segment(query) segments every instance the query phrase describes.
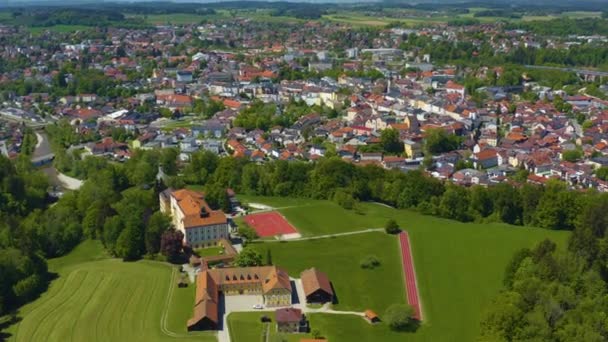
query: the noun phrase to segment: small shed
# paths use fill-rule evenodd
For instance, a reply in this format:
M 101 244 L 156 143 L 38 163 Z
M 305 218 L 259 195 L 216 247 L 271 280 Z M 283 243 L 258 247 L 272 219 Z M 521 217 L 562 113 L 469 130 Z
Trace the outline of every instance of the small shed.
M 364 318 L 370 323 L 376 323 L 380 322 L 379 316 L 373 311 L 368 309 L 364 313 Z

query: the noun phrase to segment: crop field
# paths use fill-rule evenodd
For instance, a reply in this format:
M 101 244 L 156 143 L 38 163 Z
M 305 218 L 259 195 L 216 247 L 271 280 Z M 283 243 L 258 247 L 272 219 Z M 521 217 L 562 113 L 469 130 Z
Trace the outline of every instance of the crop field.
M 194 294 L 194 286 L 180 289 L 173 285 L 177 282 L 177 277 L 171 266 L 157 262 L 144 261 L 128 263 L 102 256 L 100 243 L 95 241 L 86 241 L 65 257 L 50 260 L 50 270 L 58 273 L 58 278 L 53 281 L 48 291 L 34 302 L 22 308 L 18 314 L 22 320 L 7 330 L 9 341 L 207 341 L 216 341 L 216 336 L 211 333 L 187 334 L 185 324 L 191 314 Z

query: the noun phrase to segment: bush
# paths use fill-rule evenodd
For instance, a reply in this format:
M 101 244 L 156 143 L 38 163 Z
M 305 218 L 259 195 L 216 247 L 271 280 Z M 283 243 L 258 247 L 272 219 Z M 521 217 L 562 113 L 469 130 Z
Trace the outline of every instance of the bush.
M 23 303 L 30 301 L 36 297 L 43 289 L 44 285 L 44 281 L 41 276 L 37 274 L 32 275 L 19 281 L 13 286 L 13 290 L 16 296 Z
M 320 330 L 316 329 L 315 329 L 313 330 L 312 330 L 311 334 L 314 340 L 315 339 L 325 339 L 321 333 Z
M 262 256 L 255 250 L 250 248 L 246 248 L 239 253 L 236 257 L 234 261 L 234 265 L 239 267 L 243 267 L 262 266 Z
M 376 256 L 370 255 L 361 260 L 360 264 L 361 268 L 366 269 L 373 269 L 377 267 L 381 264 L 379 259 Z
M 385 230 L 387 234 L 396 234 L 400 232 L 401 231 L 400 228 L 397 223 L 394 219 L 390 219 L 386 224 L 385 226 Z
M 254 240 L 258 238 L 257 232 L 252 228 L 248 226 L 244 225 L 240 227 L 239 228 L 239 235 L 249 241 Z
M 339 205 L 345 209 L 350 210 L 356 208 L 357 204 L 357 200 L 353 198 L 353 194 L 342 189 L 338 189 L 335 193 L 333 197 L 334 202 L 335 202 Z
M 413 316 L 414 310 L 410 305 L 402 304 L 392 304 L 386 311 L 384 316 L 384 320 L 388 325 L 391 330 L 398 331 L 403 331 L 412 328 L 415 323 Z

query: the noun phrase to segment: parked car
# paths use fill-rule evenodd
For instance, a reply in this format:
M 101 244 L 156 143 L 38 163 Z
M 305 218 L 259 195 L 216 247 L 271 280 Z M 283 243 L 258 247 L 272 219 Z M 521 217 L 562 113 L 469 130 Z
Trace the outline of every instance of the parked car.
M 258 310 L 263 309 L 263 305 L 261 304 L 255 304 L 254 306 L 253 304 L 253 309 L 257 309 Z

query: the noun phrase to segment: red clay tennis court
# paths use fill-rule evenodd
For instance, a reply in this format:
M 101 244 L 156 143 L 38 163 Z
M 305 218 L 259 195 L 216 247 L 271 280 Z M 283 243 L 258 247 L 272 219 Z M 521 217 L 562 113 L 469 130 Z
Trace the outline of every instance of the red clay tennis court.
M 281 215 L 277 212 L 263 212 L 265 213 L 260 213 L 248 215 L 245 218 L 245 222 L 254 229 L 260 237 L 266 237 L 287 234 L 298 233 L 298 231 Z

